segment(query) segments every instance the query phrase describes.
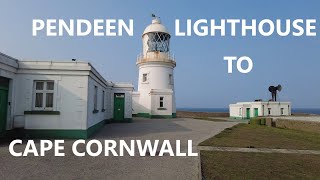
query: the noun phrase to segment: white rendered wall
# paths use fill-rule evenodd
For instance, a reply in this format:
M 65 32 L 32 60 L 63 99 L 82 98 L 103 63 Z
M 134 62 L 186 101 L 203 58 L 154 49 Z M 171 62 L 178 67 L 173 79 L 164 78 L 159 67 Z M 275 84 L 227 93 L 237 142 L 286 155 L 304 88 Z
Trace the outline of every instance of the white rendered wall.
M 152 100 L 151 101 L 151 114 L 154 115 L 172 115 L 172 94 L 165 93 L 152 93 L 151 96 Z M 162 109 L 160 106 L 160 97 L 163 97 L 164 99 L 164 103 Z
M 229 107 L 229 116 L 232 117 L 242 118 L 246 118 L 246 108 L 250 108 L 252 106 L 248 104 L 230 104 Z
M 266 101 L 265 103 L 261 104 L 264 105 L 264 116 L 269 116 L 268 114 L 268 108 L 271 108 L 271 114 L 270 116 L 281 116 L 281 108 L 283 108 L 283 115 L 291 115 L 291 103 L 287 102 L 270 102 L 269 105 Z
M 88 128 L 102 121 L 107 119 L 111 119 L 111 96 L 111 87 L 106 86 L 103 82 L 93 76 L 89 76 L 88 87 L 88 98 L 87 107 L 88 105 L 87 114 L 87 124 Z M 98 88 L 97 93 L 97 108 L 98 112 L 94 113 L 94 98 L 95 86 L 99 87 Z M 103 103 L 103 91 L 105 92 L 104 102 L 104 106 L 102 103 Z M 105 111 L 101 110 L 105 109 Z
M 240 108 L 243 108 L 239 105 L 230 104 L 229 107 L 229 116 L 232 117 L 242 117 L 242 115 L 240 112 L 239 114 Z
M 139 78 L 138 91 L 140 92 L 145 91 L 150 92 L 151 89 L 169 89 L 174 90 L 174 83 L 173 81 L 171 85 L 169 82 L 169 74 L 170 74 L 174 77 L 173 71 L 173 67 L 169 66 L 170 65 L 165 65 L 158 63 L 150 63 L 139 66 Z M 143 74 L 148 74 L 148 80 L 147 82 L 143 82 Z
M 46 75 L 42 74 L 38 75 L 34 74 L 17 74 L 16 89 L 15 95 L 16 95 L 15 109 L 14 116 L 21 120 L 24 116 L 25 125 L 25 129 L 87 129 L 86 119 L 87 115 L 87 92 L 88 76 L 84 76 L 60 75 Z M 34 110 L 33 107 L 34 98 L 33 87 L 35 80 L 54 80 L 54 102 L 53 111 L 59 111 L 61 115 L 32 115 L 28 114 L 24 115 L 24 111 L 30 111 Z
M 170 103 L 170 113 L 171 114 L 176 112 L 174 90 L 174 74 L 172 65 L 169 65 L 165 63 L 159 62 L 148 62 L 139 66 L 139 70 L 138 91 L 140 94 L 139 98 L 135 98 L 136 103 L 134 105 L 135 113 L 147 113 L 152 114 L 157 111 L 155 104 L 157 104 L 158 99 L 150 97 L 150 91 L 154 89 L 161 90 L 172 90 L 173 92 L 170 98 L 165 98 L 165 103 Z M 148 74 L 148 80 L 145 82 L 143 82 L 143 74 Z M 155 114 L 168 115 L 169 111 L 164 111 L 160 112 Z M 169 75 L 172 75 L 172 80 L 170 83 Z
M 145 113 L 151 113 L 146 111 L 151 108 L 147 108 L 143 107 L 143 106 L 140 102 L 140 93 L 138 92 L 133 92 L 132 95 L 132 105 L 133 109 L 132 114 L 136 114 L 144 112 Z

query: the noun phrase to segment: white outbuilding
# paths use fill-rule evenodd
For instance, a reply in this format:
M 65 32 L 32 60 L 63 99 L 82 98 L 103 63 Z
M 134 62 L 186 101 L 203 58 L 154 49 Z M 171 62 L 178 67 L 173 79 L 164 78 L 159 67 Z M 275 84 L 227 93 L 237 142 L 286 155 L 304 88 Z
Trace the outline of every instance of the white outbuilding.
M 235 104 L 230 104 L 229 107 L 230 118 L 241 119 L 249 119 L 254 117 L 265 116 L 290 116 L 291 114 L 291 103 L 289 102 L 268 101 L 267 101 L 257 101 L 253 102 L 239 102 Z
M 143 52 L 138 57 L 136 64 L 139 70 L 138 85 L 138 91 L 133 93 L 133 115 L 136 116 L 152 118 L 171 118 L 176 116 L 176 110 L 174 86 L 174 69 L 176 65 L 174 58 L 170 53 L 170 34 L 166 28 L 161 22 L 159 18 L 155 17 L 152 22 L 144 31 L 142 36 Z
M 122 122 L 130 122 L 132 119 L 132 99 L 133 85 L 129 83 L 114 83 L 103 78 L 90 63 L 86 62 L 71 61 L 22 61 L 0 53 L 0 137 L 17 128 L 21 128 L 27 136 L 34 137 L 75 138 L 87 138 L 109 121 Z

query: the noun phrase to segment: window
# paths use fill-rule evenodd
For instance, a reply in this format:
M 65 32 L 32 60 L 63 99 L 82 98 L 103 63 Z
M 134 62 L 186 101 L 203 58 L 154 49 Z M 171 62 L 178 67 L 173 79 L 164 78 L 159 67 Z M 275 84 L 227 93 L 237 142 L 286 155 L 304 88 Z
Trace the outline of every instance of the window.
M 284 108 L 281 108 L 281 115 L 284 115 Z
M 53 109 L 54 93 L 54 81 L 35 81 L 34 90 L 34 109 L 37 110 L 51 110 Z
M 144 73 L 146 74 L 143 74 L 143 82 L 147 82 L 148 80 L 148 74 Z
M 271 115 L 271 108 L 268 108 L 268 115 Z
M 101 105 L 103 111 L 104 109 L 105 111 L 105 91 L 102 91 L 102 107 Z
M 97 97 L 98 99 L 97 95 L 98 91 L 98 87 L 96 86 L 94 86 L 94 110 L 97 110 Z
M 169 74 L 169 84 L 172 85 L 173 83 L 173 75 L 171 74 Z
M 239 108 L 239 116 L 242 116 L 242 108 Z
M 164 97 L 160 97 L 160 108 L 164 107 Z

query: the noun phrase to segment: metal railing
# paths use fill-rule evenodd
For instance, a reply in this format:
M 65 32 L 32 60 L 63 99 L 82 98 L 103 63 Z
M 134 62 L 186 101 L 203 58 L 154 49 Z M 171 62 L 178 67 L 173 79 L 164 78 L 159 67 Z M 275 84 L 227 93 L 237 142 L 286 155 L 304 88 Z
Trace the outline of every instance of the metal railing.
M 174 55 L 170 54 L 171 53 L 154 52 L 149 52 L 145 55 L 144 56 L 141 52 L 137 57 L 137 64 L 140 63 L 141 63 L 149 61 L 159 61 L 171 63 L 176 64 Z

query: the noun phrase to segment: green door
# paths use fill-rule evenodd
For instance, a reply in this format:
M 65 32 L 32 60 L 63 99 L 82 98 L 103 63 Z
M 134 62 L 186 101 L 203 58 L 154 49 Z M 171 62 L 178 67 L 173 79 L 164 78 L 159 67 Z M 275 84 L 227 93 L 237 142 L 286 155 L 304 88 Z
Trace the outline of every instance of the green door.
M 124 119 L 124 114 L 125 108 L 124 110 L 125 104 L 125 94 L 121 93 L 121 95 L 119 92 L 118 94 L 114 94 L 114 115 L 113 119 L 116 121 L 123 121 Z
M 249 119 L 250 119 L 250 108 L 246 108 L 246 118 Z
M 8 90 L 4 89 L 3 90 L 0 86 L 0 134 L 3 134 L 5 132 L 6 128 L 7 109 L 8 103 Z
M 258 108 L 254 108 L 254 116 L 257 117 L 258 117 Z

